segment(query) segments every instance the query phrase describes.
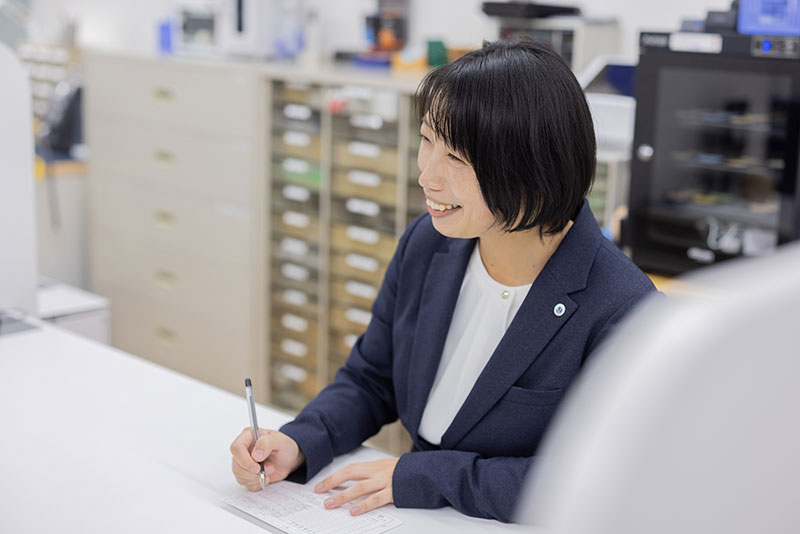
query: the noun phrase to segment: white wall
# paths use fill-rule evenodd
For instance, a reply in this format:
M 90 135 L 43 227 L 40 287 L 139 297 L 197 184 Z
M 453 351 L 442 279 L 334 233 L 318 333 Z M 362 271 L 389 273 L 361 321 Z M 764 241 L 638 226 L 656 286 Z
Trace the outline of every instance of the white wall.
M 58 21 L 71 17 L 79 22 L 78 40 L 81 45 L 145 52 L 156 50 L 156 22 L 165 16 L 175 2 L 168 0 L 32 0 L 32 33 L 34 37 L 48 38 L 55 33 Z M 616 17 L 621 23 L 620 53 L 632 57 L 637 53 L 637 34 L 640 29 L 677 30 L 681 18 L 700 18 L 710 9 L 727 9 L 730 0 L 669 0 L 564 0 L 565 4 L 578 5 L 589 16 Z M 471 46 L 495 35 L 494 24 L 481 11 L 482 0 L 411 0 L 410 32 L 412 41 L 419 42 L 432 38 L 443 39 L 453 46 Z M 376 6 L 376 0 L 317 0 L 323 21 L 322 42 L 326 50 L 363 48 L 363 17 Z

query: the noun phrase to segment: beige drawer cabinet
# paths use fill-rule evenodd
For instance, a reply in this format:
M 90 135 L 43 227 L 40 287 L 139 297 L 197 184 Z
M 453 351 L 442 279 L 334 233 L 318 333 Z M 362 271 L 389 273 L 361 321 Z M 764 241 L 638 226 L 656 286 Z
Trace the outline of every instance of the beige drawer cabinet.
M 262 76 L 246 65 L 216 64 L 88 53 L 85 59 L 85 122 L 91 157 L 89 167 L 89 258 L 93 290 L 110 299 L 112 314 L 112 345 L 235 393 L 241 393 L 244 378 L 251 376 L 260 384 L 260 401 L 269 398 L 264 378 L 267 374 L 264 289 L 267 201 L 265 149 L 268 143 L 266 85 Z

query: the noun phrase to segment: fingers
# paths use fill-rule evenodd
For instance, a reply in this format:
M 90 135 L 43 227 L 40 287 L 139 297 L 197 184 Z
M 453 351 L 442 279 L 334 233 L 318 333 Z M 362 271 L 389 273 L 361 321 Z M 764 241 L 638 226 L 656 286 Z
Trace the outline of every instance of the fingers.
M 251 458 L 256 462 L 264 461 L 268 457 L 275 447 L 273 440 L 269 432 L 265 432 L 264 434 L 259 436 L 259 438 L 250 454 Z
M 243 469 L 255 473 L 260 472 L 260 465 L 253 460 L 249 451 L 253 443 L 253 432 L 252 428 L 245 428 L 230 446 L 230 450 L 236 463 Z
M 376 493 L 368 497 L 361 502 L 351 507 L 350 510 L 351 515 L 359 515 L 393 502 L 393 498 L 390 489 L 387 488 Z
M 260 474 L 256 474 L 244 469 L 234 460 L 232 460 L 232 470 L 237 482 L 241 485 L 252 491 L 257 491 L 262 489 L 260 483 Z M 271 482 L 270 477 L 276 472 L 273 466 L 265 466 L 265 481 L 267 485 Z
M 315 486 L 315 492 L 321 493 L 337 487 L 348 481 L 361 480 L 368 478 L 375 473 L 369 467 L 370 462 L 362 463 L 352 464 L 334 473 L 326 478 Z
M 324 504 L 326 508 L 330 509 L 335 508 L 352 501 L 362 496 L 375 492 L 384 488 L 385 483 L 378 479 L 370 479 L 355 484 L 333 496 L 325 500 Z

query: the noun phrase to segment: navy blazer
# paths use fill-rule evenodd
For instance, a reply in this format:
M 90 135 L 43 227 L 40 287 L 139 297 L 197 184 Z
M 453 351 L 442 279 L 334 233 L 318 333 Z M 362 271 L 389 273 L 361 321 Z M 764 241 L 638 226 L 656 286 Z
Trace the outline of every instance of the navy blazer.
M 427 213 L 412 221 L 401 239 L 372 309 L 372 320 L 333 382 L 302 410 L 295 420 L 280 429 L 295 440 L 306 456 L 306 464 L 290 476 L 290 480 L 307 481 L 337 455 L 350 451 L 398 417 L 413 438 L 414 450 L 401 456 L 393 474 L 393 499 L 397 507 L 432 508 L 450 505 L 469 515 L 510 521 L 520 491 L 548 422 L 581 366 L 619 320 L 643 297 L 655 289 L 649 279 L 602 235 L 586 202 L 573 225 L 533 284 L 519 310 L 455 418 L 442 437 L 440 447 L 430 445 L 418 436 L 418 428 L 436 373 L 468 261 L 477 241 L 444 237 L 435 230 Z M 567 309 L 559 316 L 554 309 L 560 303 Z

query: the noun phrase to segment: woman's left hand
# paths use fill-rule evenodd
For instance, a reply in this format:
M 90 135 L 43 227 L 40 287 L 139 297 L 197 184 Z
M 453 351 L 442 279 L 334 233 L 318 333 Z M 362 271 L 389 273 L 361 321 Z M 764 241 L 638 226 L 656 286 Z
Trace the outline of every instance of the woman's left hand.
M 390 458 L 382 460 L 352 464 L 340 470 L 326 478 L 315 486 L 315 493 L 323 493 L 339 486 L 348 481 L 359 481 L 325 501 L 325 507 L 329 509 L 335 508 L 352 501 L 364 495 L 371 495 L 359 503 L 350 508 L 351 515 L 359 515 L 389 503 L 393 503 L 392 482 L 393 473 L 399 458 Z

